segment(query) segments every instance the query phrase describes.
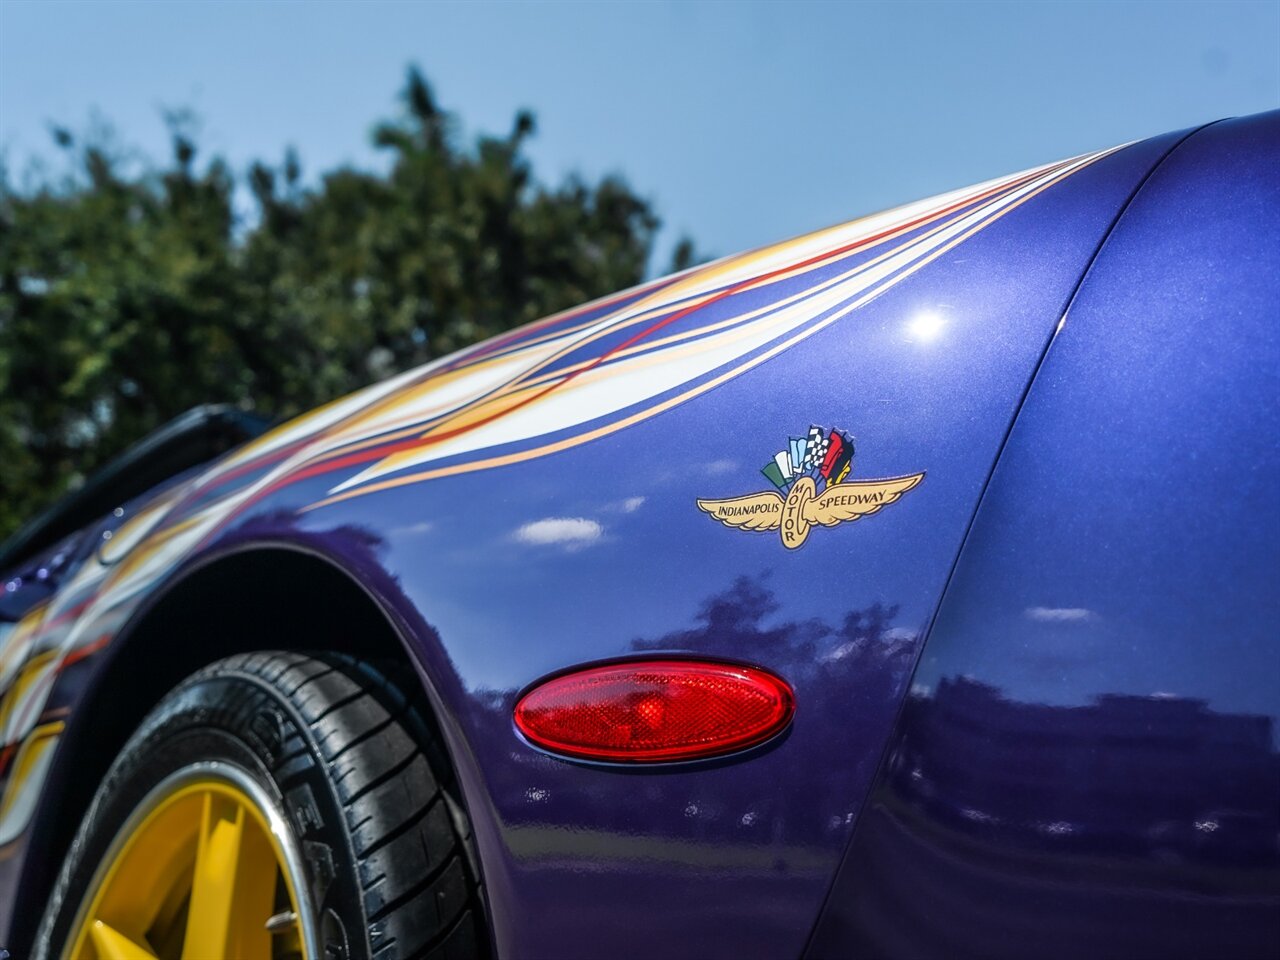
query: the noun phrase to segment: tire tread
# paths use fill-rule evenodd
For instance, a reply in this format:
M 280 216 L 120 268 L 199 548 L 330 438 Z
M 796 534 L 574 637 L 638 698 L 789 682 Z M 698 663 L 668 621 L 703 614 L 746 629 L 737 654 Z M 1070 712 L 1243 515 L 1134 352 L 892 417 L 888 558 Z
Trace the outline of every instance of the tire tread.
M 311 657 L 288 653 L 249 654 L 223 663 L 269 684 L 286 697 L 309 728 L 346 816 L 346 828 L 355 851 L 373 958 L 377 960 L 452 960 L 483 955 L 481 892 L 461 849 L 470 838 L 459 834 L 430 759 L 440 755 L 442 744 L 422 741 L 430 735 L 422 722 L 412 723 L 415 704 L 396 683 L 373 664 L 338 655 Z M 297 761 L 296 748 L 287 758 Z

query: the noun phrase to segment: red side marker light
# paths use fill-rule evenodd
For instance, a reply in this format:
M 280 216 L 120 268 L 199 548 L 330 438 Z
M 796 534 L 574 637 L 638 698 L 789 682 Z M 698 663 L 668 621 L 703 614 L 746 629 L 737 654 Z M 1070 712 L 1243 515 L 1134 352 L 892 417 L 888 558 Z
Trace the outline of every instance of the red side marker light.
M 614 762 L 667 762 L 700 759 L 735 752 L 766 741 L 786 728 L 794 712 L 794 695 L 788 683 L 763 669 L 710 661 L 672 660 L 622 661 L 549 678 L 525 694 L 516 705 L 514 716 L 516 726 L 530 742 L 558 754 Z

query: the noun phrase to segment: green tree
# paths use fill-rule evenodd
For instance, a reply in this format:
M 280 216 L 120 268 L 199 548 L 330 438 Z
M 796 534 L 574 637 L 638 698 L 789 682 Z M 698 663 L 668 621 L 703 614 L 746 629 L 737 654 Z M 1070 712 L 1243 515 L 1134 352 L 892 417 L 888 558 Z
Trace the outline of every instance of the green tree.
M 523 147 L 536 128 L 532 114 L 519 112 L 508 134 L 461 144 L 455 117 L 440 108 L 421 73 L 409 70 L 400 116 L 375 127 L 374 144 L 391 156 L 386 174 L 341 168 L 304 187 L 299 158 L 290 151 L 278 166 L 255 162 L 245 178 L 256 209 L 250 224 L 236 222 L 236 177 L 220 158 L 201 163 L 189 116 L 169 117 L 173 153 L 166 166 L 135 171 L 95 137 L 83 142 L 59 128 L 53 137 L 75 172 L 60 179 L 46 174 L 20 188 L 0 169 L 0 537 L 124 448 L 175 415 L 201 402 L 228 401 L 273 417 L 289 416 L 375 380 L 559 309 L 629 286 L 643 279 L 658 221 L 650 205 L 616 177 L 546 186 L 535 180 Z M 672 263 L 677 269 L 696 261 L 693 245 L 682 240 Z

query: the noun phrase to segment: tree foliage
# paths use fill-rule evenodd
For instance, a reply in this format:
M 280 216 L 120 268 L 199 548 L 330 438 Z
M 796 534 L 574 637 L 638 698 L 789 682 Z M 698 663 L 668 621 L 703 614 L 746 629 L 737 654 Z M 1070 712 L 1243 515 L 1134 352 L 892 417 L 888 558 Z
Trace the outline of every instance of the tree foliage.
M 45 174 L 20 188 L 0 169 L 0 536 L 158 425 L 200 402 L 228 401 L 273 417 L 287 417 L 379 378 L 560 309 L 641 281 L 659 222 L 650 205 L 616 176 L 589 183 L 575 177 L 550 188 L 535 180 L 523 148 L 536 127 L 532 114 L 519 112 L 508 134 L 461 143 L 455 117 L 442 109 L 417 69 L 409 71 L 399 118 L 378 124 L 372 138 L 390 160 L 383 173 L 343 167 L 304 186 L 299 159 L 290 151 L 279 165 L 254 163 L 244 178 L 253 214 L 237 219 L 237 175 L 218 157 L 202 163 L 188 117 L 170 117 L 172 156 L 165 166 L 135 169 L 95 137 L 82 141 L 58 128 L 53 138 L 74 172 L 60 179 Z M 692 245 L 681 242 L 673 266 L 684 267 L 695 259 Z

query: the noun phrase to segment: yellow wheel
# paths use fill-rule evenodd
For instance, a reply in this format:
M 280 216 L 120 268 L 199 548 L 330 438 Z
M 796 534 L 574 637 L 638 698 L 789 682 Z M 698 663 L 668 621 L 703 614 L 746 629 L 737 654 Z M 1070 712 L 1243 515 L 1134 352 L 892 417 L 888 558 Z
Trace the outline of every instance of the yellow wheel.
M 451 770 L 419 700 L 402 692 L 400 666 L 380 667 L 344 656 L 264 651 L 230 657 L 202 668 L 165 695 L 124 744 L 100 784 L 64 857 L 29 954 L 35 960 L 460 960 L 487 956 L 488 940 L 474 850 Z
M 299 904 L 299 863 L 291 839 L 271 801 L 251 778 L 229 764 L 208 763 L 189 766 L 156 787 L 120 830 L 97 871 L 74 924 L 76 933 L 67 955 L 74 960 L 141 960 L 234 957 L 243 960 L 279 960 L 309 957 L 302 922 L 311 914 Z

